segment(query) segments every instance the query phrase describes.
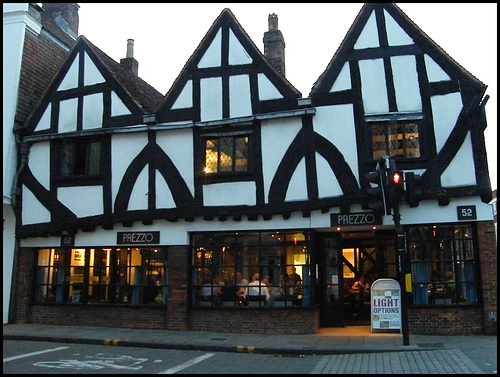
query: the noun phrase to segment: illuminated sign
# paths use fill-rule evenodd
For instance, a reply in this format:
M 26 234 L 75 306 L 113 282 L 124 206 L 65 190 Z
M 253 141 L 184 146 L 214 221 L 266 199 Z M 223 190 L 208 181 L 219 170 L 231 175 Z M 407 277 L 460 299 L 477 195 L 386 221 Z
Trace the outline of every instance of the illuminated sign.
M 369 212 L 364 212 L 362 213 L 336 214 L 331 214 L 331 226 L 342 226 L 365 225 L 382 225 L 382 217 L 373 213 Z
M 117 244 L 159 244 L 160 240 L 160 231 L 150 231 L 148 232 L 117 232 Z

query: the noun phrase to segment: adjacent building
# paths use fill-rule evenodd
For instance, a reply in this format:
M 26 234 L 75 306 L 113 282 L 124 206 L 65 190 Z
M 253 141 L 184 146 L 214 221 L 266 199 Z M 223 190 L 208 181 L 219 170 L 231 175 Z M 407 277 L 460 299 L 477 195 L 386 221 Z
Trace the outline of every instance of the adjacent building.
M 95 325 L 225 332 L 314 333 L 321 327 L 367 324 L 371 305 L 350 287 L 363 274 L 371 284 L 381 278 L 405 282 L 409 330 L 413 334 L 496 334 L 497 267 L 495 233 L 491 209 L 491 188 L 484 140 L 486 85 L 447 55 L 394 4 L 370 3 L 363 6 L 339 48 L 306 98 L 285 77 L 285 43 L 275 14 L 269 15 L 269 28 L 264 37 L 263 55 L 229 9 L 223 9 L 183 68 L 165 96 L 138 77 L 138 64 L 133 57 L 133 41 L 129 40 L 126 57 L 119 64 L 81 35 L 26 122 L 15 130 L 19 148 L 14 209 L 19 246 L 16 263 L 13 322 Z M 396 199 L 391 185 L 375 196 L 366 176 L 379 171 L 382 186 L 390 169 L 398 169 L 406 192 Z M 390 328 L 382 313 L 376 321 Z

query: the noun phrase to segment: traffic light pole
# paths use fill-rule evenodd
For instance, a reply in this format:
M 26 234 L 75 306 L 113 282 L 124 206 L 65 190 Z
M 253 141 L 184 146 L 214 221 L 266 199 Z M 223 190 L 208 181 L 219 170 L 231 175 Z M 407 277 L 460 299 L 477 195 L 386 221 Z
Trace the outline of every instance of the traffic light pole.
M 407 261 L 408 256 L 406 248 L 406 243 L 405 236 L 400 221 L 399 202 L 396 202 L 393 207 L 393 218 L 397 234 L 397 240 L 398 256 L 400 276 L 401 296 L 401 311 L 402 309 L 401 317 L 402 325 L 403 345 L 409 345 L 409 337 L 408 314 L 407 308 L 408 306 L 408 299 L 406 289 Z

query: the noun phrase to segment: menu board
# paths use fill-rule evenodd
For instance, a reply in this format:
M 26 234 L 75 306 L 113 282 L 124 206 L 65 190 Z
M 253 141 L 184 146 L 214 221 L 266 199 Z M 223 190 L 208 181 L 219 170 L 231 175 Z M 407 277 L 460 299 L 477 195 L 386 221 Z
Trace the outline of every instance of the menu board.
M 402 325 L 401 289 L 400 285 L 396 280 L 384 278 L 375 281 L 371 287 L 371 329 L 374 330 L 402 330 Z

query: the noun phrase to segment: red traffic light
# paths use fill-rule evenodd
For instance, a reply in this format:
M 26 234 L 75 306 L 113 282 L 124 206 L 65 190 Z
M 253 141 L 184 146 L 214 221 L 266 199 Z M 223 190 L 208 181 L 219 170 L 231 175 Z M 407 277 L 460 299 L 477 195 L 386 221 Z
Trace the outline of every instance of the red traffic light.
M 400 184 L 402 181 L 402 177 L 400 173 L 398 172 L 394 172 L 392 176 L 392 180 L 394 184 Z

